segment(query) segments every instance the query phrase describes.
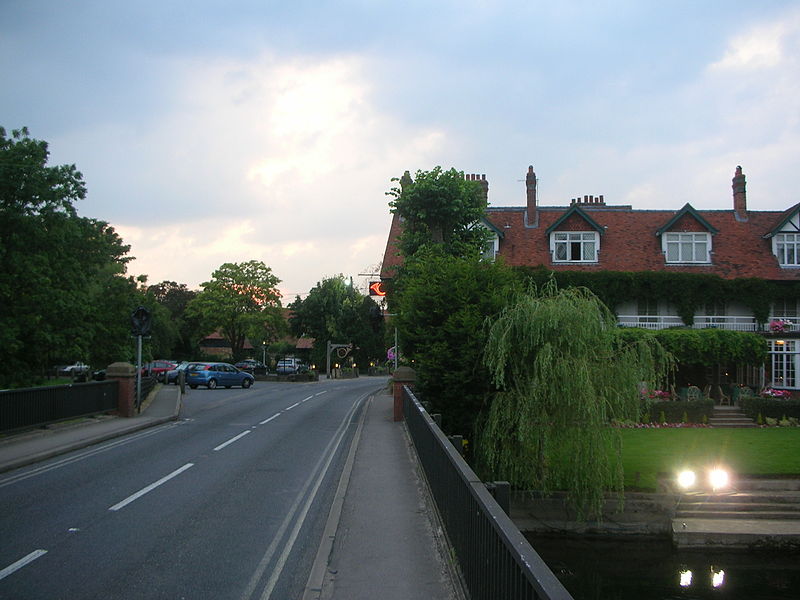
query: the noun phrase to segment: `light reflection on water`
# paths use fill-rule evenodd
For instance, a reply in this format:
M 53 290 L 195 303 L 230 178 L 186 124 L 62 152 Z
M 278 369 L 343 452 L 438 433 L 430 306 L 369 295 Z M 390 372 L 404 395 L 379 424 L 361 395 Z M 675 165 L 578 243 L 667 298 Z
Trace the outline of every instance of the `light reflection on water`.
M 529 541 L 576 600 L 708 600 L 755 600 L 760 599 L 787 600 L 800 598 L 800 555 L 780 552 L 761 553 L 693 551 L 676 551 L 669 540 L 618 539 L 557 536 L 541 536 L 527 534 Z

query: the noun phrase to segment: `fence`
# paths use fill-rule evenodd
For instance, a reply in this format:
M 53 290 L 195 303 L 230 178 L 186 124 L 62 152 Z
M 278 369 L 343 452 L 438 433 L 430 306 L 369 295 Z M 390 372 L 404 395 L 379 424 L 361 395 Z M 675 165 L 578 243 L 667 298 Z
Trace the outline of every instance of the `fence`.
M 118 381 L 101 381 L 99 382 L 79 383 L 63 386 L 53 386 L 0 391 L 0 432 L 39 426 L 59 421 L 117 410 L 118 402 Z
M 404 415 L 408 429 L 431 490 L 450 542 L 454 550 L 472 600 L 518 599 L 523 600 L 573 600 L 571 596 L 492 497 L 488 491 L 409 389 L 403 387 Z

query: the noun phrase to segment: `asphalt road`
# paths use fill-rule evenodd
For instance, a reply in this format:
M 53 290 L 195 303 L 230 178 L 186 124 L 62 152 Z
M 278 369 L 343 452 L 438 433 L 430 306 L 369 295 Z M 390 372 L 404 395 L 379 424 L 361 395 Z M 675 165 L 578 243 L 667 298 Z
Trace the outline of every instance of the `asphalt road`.
M 186 396 L 180 420 L 0 476 L 0 599 L 156 598 L 278 600 L 302 596 L 358 416 L 367 396 L 384 385 L 386 379 L 365 378 L 290 384 L 258 383 L 250 389 L 191 390 Z

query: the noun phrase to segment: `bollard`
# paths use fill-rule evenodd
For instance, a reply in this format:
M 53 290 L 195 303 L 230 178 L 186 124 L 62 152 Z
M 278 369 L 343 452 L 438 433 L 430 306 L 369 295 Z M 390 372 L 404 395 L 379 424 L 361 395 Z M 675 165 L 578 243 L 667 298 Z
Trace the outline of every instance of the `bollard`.
M 179 371 L 178 380 L 178 384 L 180 388 L 181 394 L 182 395 L 186 393 L 185 374 L 185 370 L 183 369 Z

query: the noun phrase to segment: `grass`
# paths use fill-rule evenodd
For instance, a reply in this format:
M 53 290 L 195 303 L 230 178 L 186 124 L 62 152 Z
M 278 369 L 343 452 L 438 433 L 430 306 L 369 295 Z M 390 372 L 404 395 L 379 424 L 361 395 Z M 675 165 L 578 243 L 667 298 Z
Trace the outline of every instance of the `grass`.
M 659 429 L 620 429 L 623 445 L 622 456 L 626 489 L 656 490 L 657 473 L 674 473 L 681 468 L 691 467 L 700 470 L 710 465 L 724 465 L 739 475 L 755 475 L 800 476 L 800 428 L 773 427 L 746 429 L 671 428 Z

